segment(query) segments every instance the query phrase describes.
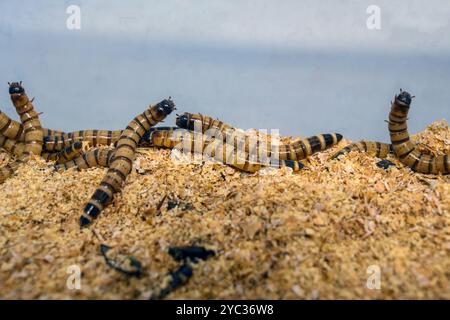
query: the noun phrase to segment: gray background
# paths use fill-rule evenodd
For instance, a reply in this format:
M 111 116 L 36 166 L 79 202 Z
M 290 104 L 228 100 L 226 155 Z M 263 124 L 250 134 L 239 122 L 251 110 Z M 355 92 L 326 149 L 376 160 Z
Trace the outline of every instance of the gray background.
M 121 129 L 150 103 L 172 95 L 180 111 L 200 112 L 217 117 L 242 128 L 280 129 L 281 134 L 304 135 L 336 131 L 353 140 L 369 139 L 387 142 L 389 138 L 385 122 L 393 95 L 401 88 L 407 89 L 417 96 L 413 104 L 409 123 L 412 132 L 421 130 L 433 121 L 448 117 L 450 108 L 450 4 L 447 0 L 429 1 L 274 1 L 228 1 L 224 0 L 170 1 L 14 1 L 0 0 L 0 85 L 0 109 L 17 119 L 7 92 L 7 81 L 22 80 L 30 96 L 36 96 L 36 109 L 45 113 L 41 116 L 44 126 L 68 130 L 88 128 Z M 72 4 L 81 6 L 81 30 L 67 30 L 66 25 L 66 8 Z M 366 8 L 373 3 L 381 8 L 381 30 L 368 30 L 366 26 Z M 175 115 L 171 115 L 164 124 L 173 126 Z

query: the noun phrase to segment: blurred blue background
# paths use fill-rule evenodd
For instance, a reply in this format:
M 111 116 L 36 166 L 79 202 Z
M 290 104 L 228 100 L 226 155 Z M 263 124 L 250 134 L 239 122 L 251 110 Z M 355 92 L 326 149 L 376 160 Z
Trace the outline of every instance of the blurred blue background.
M 351 140 L 367 139 L 387 142 L 389 138 L 385 121 L 393 96 L 401 87 L 416 95 L 410 115 L 410 132 L 420 131 L 433 121 L 450 117 L 450 3 L 444 0 L 428 1 L 274 1 L 231 1 L 219 0 L 175 1 L 53 1 L 49 0 L 25 1 L 0 0 L 0 83 L 0 109 L 17 120 L 7 90 L 7 81 L 23 80 L 29 96 L 36 96 L 35 104 L 44 126 L 66 130 L 93 128 L 121 129 L 149 104 L 172 95 L 178 107 L 177 112 L 199 112 L 219 118 L 241 128 L 278 129 L 282 135 L 308 135 L 327 132 L 339 132 Z M 78 5 L 81 10 L 81 30 L 69 30 L 66 26 L 68 5 Z M 368 6 L 374 4 L 381 8 L 381 30 L 369 30 L 366 25 Z M 175 115 L 171 115 L 164 125 L 174 125 Z

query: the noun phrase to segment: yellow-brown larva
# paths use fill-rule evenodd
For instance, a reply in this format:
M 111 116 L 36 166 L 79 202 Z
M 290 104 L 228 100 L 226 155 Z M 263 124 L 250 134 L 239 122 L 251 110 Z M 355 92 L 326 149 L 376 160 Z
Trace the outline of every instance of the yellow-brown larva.
M 407 127 L 407 118 L 412 99 L 411 95 L 407 92 L 401 90 L 399 95 L 396 95 L 392 103 L 389 118 L 388 126 L 393 150 L 398 159 L 405 165 L 409 167 L 414 171 L 426 174 L 450 174 L 450 158 L 449 154 L 437 156 L 421 153 L 413 143 L 411 142 Z
M 68 170 L 69 169 L 74 168 L 78 170 L 86 169 L 96 167 L 109 167 L 113 158 L 114 154 L 114 149 L 108 148 L 99 149 L 101 148 L 95 148 L 95 149 L 87 151 L 69 161 L 59 164 L 55 164 L 55 170 L 58 171 Z
M 113 199 L 114 193 L 119 192 L 121 188 L 132 168 L 132 164 L 135 156 L 135 151 L 139 143 L 145 132 L 162 120 L 175 109 L 175 105 L 170 98 L 150 107 L 141 114 L 137 116 L 133 119 L 122 133 L 117 143 L 114 153 L 114 157 L 105 176 L 97 189 L 85 207 L 82 215 L 80 218 L 80 226 L 83 227 L 89 224 L 92 220 L 96 218 L 108 203 Z
M 41 157 L 48 161 L 55 161 L 58 163 L 63 163 L 72 159 L 81 153 L 82 149 L 82 142 L 76 142 L 68 147 L 58 152 L 49 153 L 47 152 L 42 152 Z M 25 142 L 18 142 L 14 140 L 6 138 L 5 136 L 0 135 L 0 148 L 4 149 L 8 152 L 20 158 L 23 154 L 25 149 Z
M 172 149 L 178 146 L 185 148 L 191 152 L 207 153 L 208 156 L 220 162 L 231 166 L 232 167 L 246 172 L 253 173 L 259 170 L 263 167 L 270 166 L 279 167 L 291 167 L 295 173 L 300 170 L 305 166 L 300 162 L 291 160 L 280 160 L 275 163 L 260 163 L 257 156 L 254 160 L 250 158 L 250 151 L 251 147 L 245 146 L 239 151 L 236 146 L 225 144 L 219 139 L 209 138 L 205 135 L 196 133 L 191 131 L 180 130 L 176 131 L 172 130 L 157 130 L 150 133 L 148 141 L 150 145 Z M 248 140 L 244 142 L 248 144 Z
M 73 159 L 81 154 L 83 150 L 83 146 L 82 142 L 78 141 L 72 144 L 68 147 L 63 150 L 58 152 L 50 153 L 43 152 L 41 155 L 46 161 L 54 161 L 58 164 L 62 164 Z
M 342 139 L 342 135 L 338 133 L 333 133 L 329 134 L 321 134 L 303 139 L 298 139 L 289 143 L 278 143 L 279 160 L 289 160 L 298 161 L 306 158 L 318 152 L 323 151 L 339 143 Z M 214 130 L 221 134 L 224 142 L 235 145 L 239 139 L 246 139 L 247 134 L 240 134 L 236 128 L 217 119 L 204 115 L 185 112 L 177 117 L 176 122 L 177 126 L 194 132 L 199 126 L 202 134 L 210 130 Z M 253 138 L 260 144 L 266 142 L 267 156 L 271 157 L 272 141 L 272 137 L 258 132 Z
M 21 83 L 14 82 L 9 84 L 9 91 L 11 99 L 21 120 L 23 127 L 25 147 L 21 156 L 14 162 L 5 166 L 0 169 L 0 183 L 4 182 L 5 180 L 15 172 L 20 164 L 27 161 L 31 155 L 41 155 L 43 142 L 43 133 L 38 114 L 34 109 L 32 102 L 28 97 Z
M 2 148 L 8 152 L 18 157 L 22 155 L 25 148 L 25 144 L 23 142 L 19 142 L 15 140 L 5 137 L 7 136 L 0 135 L 0 148 Z
M 79 141 L 86 142 L 90 147 L 103 146 L 108 146 L 117 142 L 122 133 L 121 130 L 95 130 L 82 130 L 68 133 L 64 133 L 56 136 L 52 135 L 46 136 L 44 138 L 44 149 L 50 152 L 55 151 L 59 151 L 69 146 L 73 143 Z
M 331 156 L 331 159 L 336 159 L 342 155 L 346 154 L 353 151 L 365 152 L 372 156 L 379 157 L 377 158 L 383 159 L 393 152 L 392 145 L 384 143 L 379 142 L 367 141 L 363 140 L 357 143 L 353 143 L 343 148 L 336 153 Z
M 0 136 L 4 136 L 10 139 L 20 141 L 25 141 L 25 136 L 23 126 L 22 124 L 10 118 L 4 113 L 0 110 Z M 60 136 L 64 134 L 64 132 L 56 130 L 44 128 L 42 130 L 44 136 Z

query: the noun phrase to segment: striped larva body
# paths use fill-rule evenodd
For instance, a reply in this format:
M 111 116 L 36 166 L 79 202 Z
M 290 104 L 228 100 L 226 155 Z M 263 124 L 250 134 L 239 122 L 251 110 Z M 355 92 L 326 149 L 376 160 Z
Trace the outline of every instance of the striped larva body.
M 12 163 L 7 165 L 0 169 L 0 183 L 4 182 L 7 178 L 13 174 L 21 163 L 28 161 L 29 157 L 33 155 L 41 155 L 43 142 L 43 134 L 38 114 L 34 109 L 32 102 L 28 97 L 21 83 L 14 82 L 9 84 L 9 91 L 11 99 L 21 120 L 23 127 L 25 147 L 19 159 Z
M 401 91 L 399 95 L 396 95 L 392 103 L 389 118 L 388 126 L 393 150 L 398 159 L 405 165 L 409 167 L 414 171 L 426 174 L 450 174 L 450 156 L 449 154 L 437 156 L 421 153 L 418 148 L 411 142 L 407 127 L 407 118 L 412 98 L 410 94 L 405 91 Z
M 89 224 L 92 220 L 96 218 L 104 208 L 113 198 L 114 193 L 120 191 L 128 175 L 131 171 L 136 149 L 145 132 L 162 120 L 174 110 L 175 106 L 170 98 L 150 107 L 141 114 L 137 116 L 133 119 L 122 133 L 117 143 L 113 159 L 106 175 L 84 209 L 84 213 L 80 218 L 80 226 L 83 227 Z
M 246 150 L 239 151 L 236 146 L 225 144 L 219 139 L 210 138 L 205 135 L 183 130 L 173 131 L 175 130 L 159 130 L 151 132 L 149 139 L 150 145 L 172 149 L 174 148 L 181 147 L 195 153 L 205 153 L 210 157 L 222 163 L 243 171 L 253 173 L 269 165 L 280 168 L 283 167 L 290 167 L 296 172 L 302 169 L 304 166 L 301 162 L 289 160 L 279 160 L 278 163 L 270 164 L 260 163 L 257 161 L 253 162 L 248 151 L 250 149 L 247 145 Z
M 326 150 L 339 143 L 342 139 L 342 135 L 335 133 L 329 134 L 321 134 L 303 139 L 296 140 L 288 144 L 279 144 L 279 158 L 282 160 L 292 160 L 296 161 L 304 159 L 318 152 Z
M 41 153 L 41 157 L 48 161 L 55 161 L 58 163 L 63 163 L 74 158 L 82 152 L 82 142 L 76 142 L 68 147 L 58 152 L 51 153 L 43 152 Z M 0 148 L 4 149 L 8 152 L 20 158 L 23 154 L 25 149 L 25 143 L 6 138 L 5 136 L 0 135 Z
M 335 159 L 343 155 L 353 151 L 364 152 L 381 159 L 383 159 L 393 152 L 392 145 L 380 142 L 366 141 L 363 140 L 357 143 L 353 143 L 347 146 L 340 150 L 331 157 L 331 159 Z
M 81 154 L 83 150 L 83 147 L 82 142 L 77 141 L 61 151 L 53 153 L 48 153 L 44 152 L 40 155 L 47 161 L 54 161 L 58 164 L 62 164 L 73 159 Z
M 32 102 L 28 97 L 20 83 L 11 83 L 10 86 L 9 91 L 12 101 L 21 120 L 23 127 L 25 147 L 23 155 L 28 156 L 32 154 L 36 155 L 40 155 L 42 151 L 43 139 L 43 133 L 38 114 L 34 109 Z
M 108 148 L 100 149 L 95 147 L 95 149 L 87 151 L 71 160 L 60 164 L 55 164 L 55 170 L 58 171 L 69 170 L 67 169 L 75 168 L 78 170 L 86 169 L 96 167 L 109 167 L 112 161 L 114 154 L 114 149 Z
M 23 153 L 25 148 L 25 144 L 22 142 L 18 142 L 15 140 L 5 137 L 7 136 L 0 135 L 0 148 L 4 149 L 8 152 L 18 157 L 20 157 Z
M 279 159 L 297 161 L 304 159 L 318 152 L 323 151 L 339 143 L 342 139 L 342 135 L 337 133 L 330 134 L 322 134 L 303 139 L 297 139 L 287 144 L 279 142 Z M 236 139 L 246 139 L 247 134 L 217 119 L 205 115 L 189 113 L 186 112 L 176 118 L 176 123 L 178 127 L 192 131 L 198 128 L 199 124 L 202 134 L 212 129 L 222 135 L 223 141 L 236 146 Z M 268 153 L 267 156 L 271 156 L 270 152 L 273 138 L 265 134 L 255 132 L 254 140 L 258 140 L 258 144 L 265 141 L 267 144 L 266 149 Z
M 216 129 L 223 134 L 226 130 L 232 130 L 233 131 L 237 129 L 217 119 L 212 118 L 212 117 L 200 114 L 195 114 L 186 112 L 181 115 L 178 115 L 176 119 L 176 124 L 179 128 L 186 129 L 191 131 L 195 131 L 196 127 L 196 123 L 201 124 L 201 132 L 204 133 L 208 130 L 212 129 Z
M 20 141 L 25 141 L 25 136 L 24 129 L 22 124 L 10 118 L 4 113 L 0 110 L 0 136 L 4 136 L 10 139 Z M 44 128 L 42 130 L 44 136 L 60 136 L 65 133 L 61 131 Z
M 44 147 L 46 151 L 59 151 L 67 147 L 71 144 L 75 142 L 81 141 L 86 142 L 88 146 L 92 147 L 101 146 L 108 146 L 112 144 L 117 142 L 123 131 L 117 130 L 113 131 L 109 130 L 82 130 L 68 133 L 64 133 L 58 136 L 46 136 L 44 139 Z

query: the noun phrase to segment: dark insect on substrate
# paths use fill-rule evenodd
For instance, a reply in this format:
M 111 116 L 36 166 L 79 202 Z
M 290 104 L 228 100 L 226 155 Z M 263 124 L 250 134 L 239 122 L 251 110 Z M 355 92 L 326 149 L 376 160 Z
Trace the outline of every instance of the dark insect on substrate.
M 107 245 L 101 244 L 100 247 L 100 251 L 105 259 L 106 262 L 110 267 L 129 276 L 141 277 L 142 268 L 141 263 L 136 259 L 134 257 L 117 252 L 113 249 Z
M 169 254 L 177 261 L 185 261 L 189 259 L 193 262 L 196 263 L 198 259 L 205 260 L 215 255 L 215 253 L 213 250 L 209 250 L 203 247 L 195 246 L 188 246 L 184 247 L 169 247 Z
M 390 161 L 386 159 L 384 159 L 380 161 L 375 164 L 380 168 L 387 170 L 389 167 L 394 166 L 396 165 Z
M 185 247 L 169 247 L 169 254 L 177 261 L 183 261 L 183 264 L 175 271 L 169 273 L 170 280 L 168 285 L 159 291 L 159 293 L 155 294 L 150 297 L 150 300 L 158 299 L 163 299 L 172 292 L 176 289 L 187 283 L 189 279 L 193 276 L 193 270 L 192 266 L 197 263 L 201 260 L 206 260 L 211 257 L 216 255 L 213 250 L 209 250 L 203 247 L 195 246 L 187 246 Z

